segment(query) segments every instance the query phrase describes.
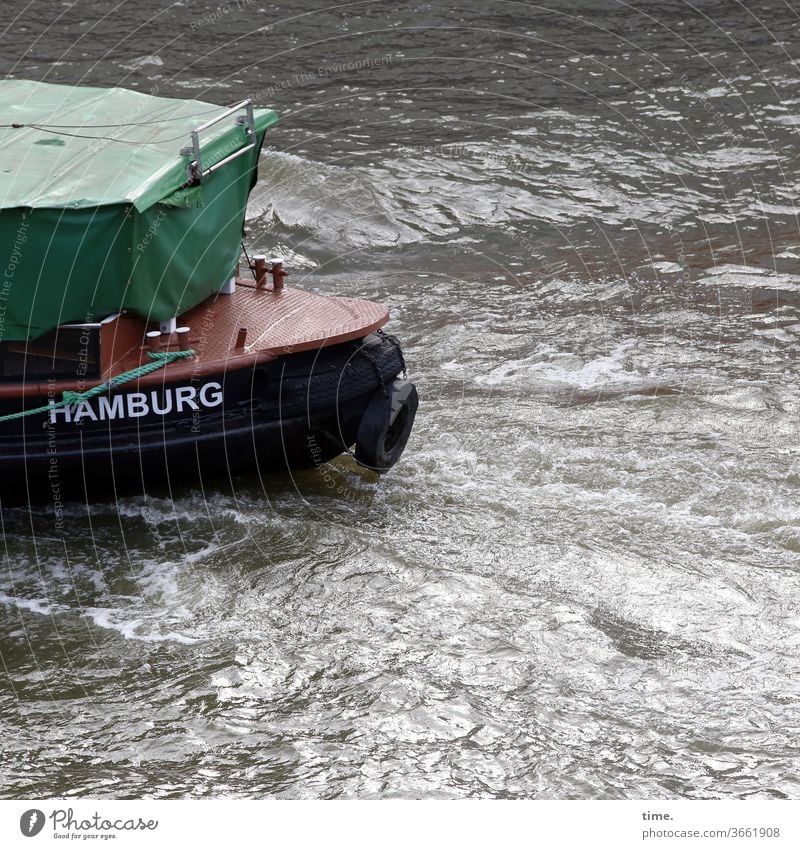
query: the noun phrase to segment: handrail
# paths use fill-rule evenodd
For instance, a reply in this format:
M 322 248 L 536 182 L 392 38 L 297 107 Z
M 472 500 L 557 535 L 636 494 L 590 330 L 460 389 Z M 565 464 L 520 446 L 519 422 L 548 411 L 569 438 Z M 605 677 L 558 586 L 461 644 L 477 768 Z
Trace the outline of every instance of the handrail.
M 241 109 L 251 105 L 251 100 L 244 100 L 214 118 L 195 128 L 193 131 L 199 133 L 229 116 L 233 114 Z
M 252 143 L 242 148 L 206 169 L 202 172 L 202 176 L 205 176 L 214 172 L 224 165 L 243 154 L 255 148 L 255 143 Z
M 187 164 L 187 174 L 190 184 L 195 184 L 202 181 L 203 176 L 211 173 L 224 164 L 236 158 L 248 150 L 254 148 L 255 124 L 252 102 L 248 99 L 242 101 L 214 118 L 197 127 L 191 131 L 191 147 L 181 148 L 181 155 L 193 155 L 193 160 Z M 237 117 L 236 123 L 245 125 L 247 137 L 251 139 L 250 143 L 204 171 L 202 164 L 200 133 L 243 109 L 246 113 Z

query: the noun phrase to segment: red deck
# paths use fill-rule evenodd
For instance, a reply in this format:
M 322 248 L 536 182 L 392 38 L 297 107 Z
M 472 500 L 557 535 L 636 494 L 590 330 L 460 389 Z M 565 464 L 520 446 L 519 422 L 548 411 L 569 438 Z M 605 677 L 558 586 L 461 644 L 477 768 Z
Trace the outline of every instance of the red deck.
M 240 328 L 247 328 L 246 352 L 261 352 L 275 356 L 319 347 L 358 338 L 383 326 L 388 320 L 388 311 L 384 306 L 365 300 L 321 295 L 297 289 L 284 288 L 276 292 L 271 289 L 257 289 L 254 283 L 240 281 L 233 296 L 219 295 L 212 304 L 199 307 L 187 314 L 182 322 L 191 327 L 198 322 L 202 323 L 204 313 L 214 312 L 214 336 L 219 339 L 219 346 L 209 345 L 209 349 L 197 353 L 204 359 L 216 356 L 223 360 L 230 352 Z
M 175 362 L 140 379 L 139 385 L 158 384 L 165 380 L 194 378 L 264 362 L 285 354 L 318 348 L 362 337 L 382 327 L 388 320 L 388 311 L 384 306 L 365 300 L 321 295 L 298 289 L 257 288 L 252 280 L 237 280 L 236 291 L 231 295 L 220 294 L 179 317 L 178 324 L 190 328 L 189 345 L 195 352 L 195 358 Z M 123 315 L 103 326 L 101 341 L 102 377 L 77 387 L 75 381 L 59 381 L 54 384 L 28 383 L 0 386 L 0 397 L 38 395 L 69 389 L 83 390 L 148 361 L 145 333 L 154 326 L 135 316 Z M 158 351 L 178 350 L 178 336 L 162 334 Z M 247 330 L 244 347 L 237 347 L 241 329 Z

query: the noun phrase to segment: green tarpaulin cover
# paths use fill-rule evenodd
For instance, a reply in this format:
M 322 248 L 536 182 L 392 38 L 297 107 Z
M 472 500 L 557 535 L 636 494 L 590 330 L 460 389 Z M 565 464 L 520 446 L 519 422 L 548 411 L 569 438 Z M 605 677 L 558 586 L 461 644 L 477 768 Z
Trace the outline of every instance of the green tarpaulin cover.
M 235 121 L 241 110 L 200 133 L 202 170 L 221 164 L 197 185 L 187 186 L 187 165 L 194 159 L 180 150 L 191 146 L 191 130 L 226 112 L 226 108 L 199 101 L 164 98 L 118 88 L 106 89 L 6 80 L 0 86 L 0 340 L 32 339 L 65 322 L 94 322 L 125 308 L 157 322 L 180 314 L 218 290 L 231 275 L 238 260 L 247 199 L 257 176 L 258 157 L 266 128 L 278 119 L 272 110 L 254 109 L 255 140 L 248 137 L 246 125 Z M 226 162 L 222 161 L 254 141 L 254 148 Z

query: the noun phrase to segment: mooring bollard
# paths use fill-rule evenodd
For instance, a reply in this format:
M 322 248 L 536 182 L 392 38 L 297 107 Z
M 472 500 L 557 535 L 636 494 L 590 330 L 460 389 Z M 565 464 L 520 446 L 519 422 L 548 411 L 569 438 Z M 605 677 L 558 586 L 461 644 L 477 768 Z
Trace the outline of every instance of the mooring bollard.
M 256 282 L 257 288 L 266 288 L 267 284 L 267 263 L 265 255 L 256 255 L 254 258 L 254 266 L 256 277 Z
M 157 330 L 146 332 L 146 338 L 148 347 L 151 352 L 158 352 L 160 348 L 160 343 L 161 331 Z
M 190 332 L 190 327 L 183 326 L 176 329 L 176 333 L 178 340 L 179 346 L 181 350 L 189 350 L 190 346 L 189 336 Z

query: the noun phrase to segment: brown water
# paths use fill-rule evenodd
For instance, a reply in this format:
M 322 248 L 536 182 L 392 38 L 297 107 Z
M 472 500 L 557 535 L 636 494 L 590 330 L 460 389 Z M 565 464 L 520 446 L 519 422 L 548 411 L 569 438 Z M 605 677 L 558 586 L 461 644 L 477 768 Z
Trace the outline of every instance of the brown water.
M 345 459 L 292 477 L 238 478 L 234 490 L 175 488 L 156 497 L 69 507 L 63 535 L 47 510 L 6 509 L 0 576 L 0 782 L 3 796 L 568 797 L 798 797 L 800 528 L 798 446 L 800 315 L 800 234 L 797 227 L 800 103 L 798 14 L 783 2 L 621 2 L 349 3 L 318 12 L 312 3 L 41 2 L 0 7 L 0 72 L 26 78 L 131 87 L 228 104 L 249 95 L 283 116 L 270 134 L 248 219 L 252 247 L 286 256 L 296 285 L 387 302 L 423 401 L 405 457 L 391 473 L 377 481 Z

